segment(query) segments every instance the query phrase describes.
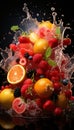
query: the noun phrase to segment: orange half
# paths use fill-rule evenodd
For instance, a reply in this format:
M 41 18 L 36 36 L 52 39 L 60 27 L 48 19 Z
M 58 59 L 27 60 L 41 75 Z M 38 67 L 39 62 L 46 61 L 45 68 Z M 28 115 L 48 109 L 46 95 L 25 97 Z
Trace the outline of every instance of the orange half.
M 15 85 L 13 84 L 17 84 L 21 82 L 22 82 L 25 77 L 25 74 L 26 72 L 23 66 L 19 64 L 15 65 L 12 67 L 11 68 L 8 72 L 7 75 L 7 80 L 9 83 Z

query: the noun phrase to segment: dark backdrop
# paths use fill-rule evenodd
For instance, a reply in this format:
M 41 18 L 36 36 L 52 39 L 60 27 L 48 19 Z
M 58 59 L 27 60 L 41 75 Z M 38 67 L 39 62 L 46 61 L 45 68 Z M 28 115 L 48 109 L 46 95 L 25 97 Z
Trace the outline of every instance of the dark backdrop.
M 61 17 L 61 14 L 64 14 L 64 16 L 63 20 L 65 25 L 69 22 L 72 29 L 69 33 L 72 40 L 72 44 L 67 48 L 66 52 L 68 52 L 68 53 L 73 55 L 74 53 L 74 13 L 73 0 L 47 0 L 43 1 L 39 0 L 10 0 L 11 1 L 5 0 L 7 1 L 3 0 L 0 0 L 0 47 L 4 48 L 9 45 L 12 41 L 13 37 L 13 35 L 10 30 L 10 27 L 13 25 L 20 24 L 20 22 L 22 19 L 24 15 L 23 10 L 22 12 L 23 4 L 26 2 L 30 11 L 30 13 L 31 13 L 33 17 L 37 17 L 39 21 L 40 20 L 42 19 L 42 18 L 46 20 L 47 19 L 49 19 L 49 15 L 51 7 L 55 7 L 56 10 L 58 14 L 58 17 Z M 41 126 L 40 122 L 39 121 L 39 125 L 41 129 L 41 130 L 46 129 L 52 129 L 57 130 L 55 129 L 60 130 L 57 128 L 58 127 L 54 125 L 53 121 L 50 122 L 51 126 L 49 125 L 43 124 L 44 122 L 42 123 L 43 127 L 42 129 Z M 34 130 L 34 126 L 31 124 L 28 128 L 28 129 L 23 126 L 24 127 L 18 127 L 18 126 L 15 128 L 16 130 L 21 129 L 29 130 L 32 129 Z M 71 130 L 73 126 L 73 121 L 70 127 L 68 123 L 67 123 L 64 128 L 64 130 L 69 129 Z M 43 16 L 43 12 L 47 13 L 46 14 L 46 16 Z M 3 77 L 0 76 L 0 82 L 1 82 Z M 41 14 L 38 16 L 36 16 L 37 13 Z M 39 130 L 38 127 L 37 129 Z M 1 126 L 0 128 L 1 130 Z

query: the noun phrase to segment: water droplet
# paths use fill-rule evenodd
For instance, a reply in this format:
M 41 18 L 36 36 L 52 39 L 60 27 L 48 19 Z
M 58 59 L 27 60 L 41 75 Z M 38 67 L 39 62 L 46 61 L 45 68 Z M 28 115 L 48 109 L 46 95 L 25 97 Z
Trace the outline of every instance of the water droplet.
M 51 11 L 55 11 L 55 8 L 53 7 L 51 7 Z

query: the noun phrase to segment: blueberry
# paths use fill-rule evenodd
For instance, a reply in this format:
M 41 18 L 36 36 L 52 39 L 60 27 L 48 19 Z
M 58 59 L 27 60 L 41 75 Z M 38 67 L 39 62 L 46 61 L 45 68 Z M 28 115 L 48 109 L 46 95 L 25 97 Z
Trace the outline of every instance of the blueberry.
M 15 88 L 14 92 L 14 96 L 17 97 L 21 96 L 21 93 L 20 88 Z
M 25 53 L 24 56 L 26 58 L 28 58 L 29 57 L 29 53 Z
M 28 70 L 26 74 L 28 78 L 30 78 L 34 75 L 33 74 L 35 75 L 36 74 L 36 70 L 34 69 L 30 69 L 32 70 Z
M 66 85 L 64 86 L 68 85 L 68 79 L 63 79 L 62 81 L 63 85 Z
M 31 56 L 29 56 L 28 59 L 31 60 L 34 58 Z

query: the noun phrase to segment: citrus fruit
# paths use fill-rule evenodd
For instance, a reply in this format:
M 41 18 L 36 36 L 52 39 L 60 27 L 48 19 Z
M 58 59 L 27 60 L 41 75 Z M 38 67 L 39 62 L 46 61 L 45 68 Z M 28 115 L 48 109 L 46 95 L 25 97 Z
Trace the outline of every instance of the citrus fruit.
M 53 91 L 53 83 L 47 78 L 42 78 L 40 79 L 36 82 L 34 86 L 34 90 L 37 95 L 42 98 L 48 98 L 50 95 L 51 97 L 51 95 Z
M 29 37 L 31 41 L 31 42 L 35 43 L 39 38 L 37 34 L 35 32 L 31 32 L 33 33 L 30 33 Z
M 18 114 L 22 114 L 26 109 L 26 105 L 22 98 L 20 97 L 18 97 L 14 99 L 12 103 L 12 109 Z
M 44 53 L 46 50 L 48 46 L 48 44 L 47 40 L 43 39 L 39 38 L 41 39 L 39 39 L 35 42 L 33 50 L 34 50 L 34 53 L 39 53 L 44 54 Z
M 63 109 L 67 107 L 68 100 L 67 99 L 65 93 L 60 93 L 58 96 L 57 102 L 57 106 L 62 108 Z
M 3 89 L 0 94 L 0 103 L 2 107 L 6 109 L 10 109 L 12 105 L 12 101 L 14 100 L 14 94 L 13 89 L 9 88 L 5 88 L 7 89 Z
M 19 83 L 24 79 L 26 71 L 25 73 L 25 71 L 24 67 L 22 65 L 18 64 L 17 64 L 13 66 L 12 66 L 8 72 L 7 75 L 7 79 L 9 83 L 15 85 L 13 84 L 18 84 Z
M 50 21 L 42 21 L 39 25 L 39 27 L 46 27 L 50 29 L 54 26 L 53 25 Z

